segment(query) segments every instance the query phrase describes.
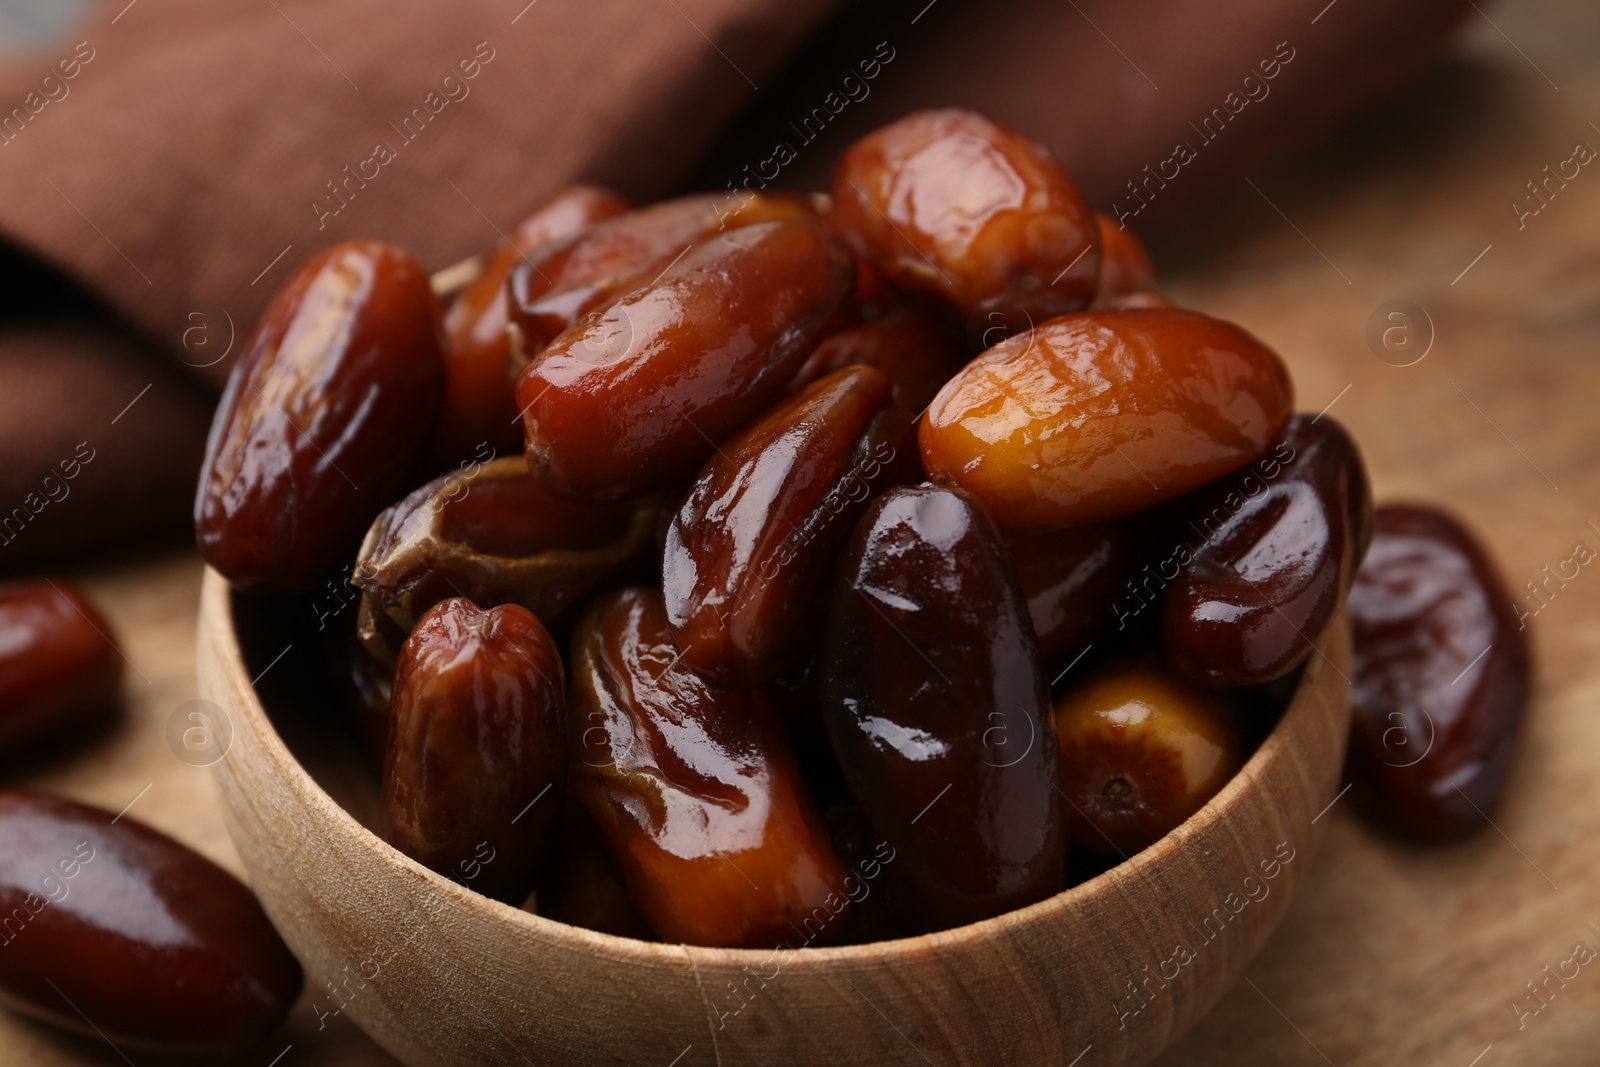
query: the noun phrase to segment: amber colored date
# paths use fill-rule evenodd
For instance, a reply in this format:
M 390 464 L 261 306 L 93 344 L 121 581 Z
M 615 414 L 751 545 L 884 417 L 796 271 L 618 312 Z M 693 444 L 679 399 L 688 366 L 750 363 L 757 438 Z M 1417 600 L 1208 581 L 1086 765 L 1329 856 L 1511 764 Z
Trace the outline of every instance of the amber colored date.
M 1117 609 L 1118 597 L 1149 559 L 1148 540 L 1137 519 L 1037 533 L 1002 531 L 1039 641 L 1041 659 L 1048 677 L 1054 678 L 1095 645 L 1104 643 L 1123 627 Z
M 894 488 L 877 499 L 858 524 L 841 566 L 824 651 L 823 710 L 833 748 L 856 802 L 898 856 L 888 873 L 903 907 L 925 929 L 962 924 L 1010 910 L 1057 892 L 1063 883 L 1066 826 L 1058 809 L 1056 760 L 1046 686 L 1027 609 L 992 522 L 973 498 L 959 490 L 923 486 Z
M 1100 267 L 1099 228 L 1073 180 L 1042 145 L 970 111 L 952 109 L 914 113 L 861 139 L 849 148 L 836 168 L 832 188 L 835 226 L 843 238 L 893 286 L 909 295 L 945 304 L 960 314 L 974 331 L 997 329 L 1010 333 L 1087 306 L 1094 294 Z
M 532 891 L 543 848 L 558 822 L 566 775 L 566 720 L 565 679 L 560 653 L 539 619 L 520 605 L 502 605 L 485 610 L 458 596 L 430 608 L 403 646 L 396 671 L 381 794 L 382 829 L 385 840 L 415 860 L 494 899 L 517 905 Z
M 855 276 L 848 252 L 831 240 L 821 220 L 788 220 L 743 227 L 702 242 L 654 281 L 585 316 L 543 350 L 518 381 L 517 398 L 524 415 L 529 464 L 559 489 L 579 499 L 606 500 L 640 496 L 692 475 L 724 438 L 778 401 L 850 292 Z
M 401 642 L 428 608 L 452 596 L 464 596 L 483 606 L 518 603 L 543 619 L 553 619 L 604 579 L 651 546 L 657 508 L 652 505 L 577 503 L 557 495 L 529 472 L 521 456 L 513 456 L 437 478 L 379 515 L 362 546 L 351 581 L 362 589 L 356 632 L 370 654 L 383 663 L 392 664 Z
M 124 662 L 112 640 L 110 626 L 89 600 L 70 583 L 40 580 L 0 583 L 0 753 L 8 752 L 39 738 L 91 725 L 115 711 Z
M 469 454 L 483 441 L 502 453 L 520 446 L 521 432 L 513 397 L 514 381 L 508 370 L 506 282 L 511 269 L 526 258 L 532 260 L 551 244 L 628 210 L 628 201 L 610 190 L 589 186 L 573 186 L 558 191 L 515 227 L 509 236 L 490 252 L 480 274 L 452 302 L 444 315 L 446 388 L 436 452 L 446 464 Z
M 585 313 L 656 277 L 693 244 L 731 230 L 768 221 L 817 218 L 816 206 L 811 198 L 781 193 L 698 194 L 637 209 L 610 220 L 513 266 L 507 278 L 511 322 L 515 328 L 513 344 L 525 363 Z
M 196 539 L 206 560 L 239 588 L 276 592 L 306 592 L 349 557 L 374 515 L 392 499 L 422 455 L 435 430 L 445 378 L 440 346 L 440 311 L 424 271 L 408 254 L 374 240 L 336 244 L 300 269 L 274 297 L 233 372 L 213 422 L 195 505 Z
M 573 657 L 569 738 L 574 791 L 604 835 L 639 906 L 663 940 L 710 946 L 769 946 L 807 935 L 831 941 L 843 924 L 845 873 L 798 770 L 775 707 L 761 691 L 715 690 L 678 663 L 660 592 L 631 588 L 604 598 L 578 630 Z
M 1053 713 L 1066 793 L 1070 798 L 1074 846 L 1090 853 L 1127 857 L 1145 848 L 1185 821 L 1225 784 L 1244 762 L 1241 736 L 1231 712 L 1211 694 L 1173 674 L 1152 657 L 1113 662 L 1065 693 Z
M 939 392 L 918 431 L 925 469 L 933 480 L 955 484 L 981 498 L 1001 524 L 1022 529 L 1051 529 L 1117 518 L 1189 492 L 1259 457 L 1280 436 L 1292 409 L 1292 387 L 1286 367 L 1275 353 L 1237 326 L 1191 311 L 1153 309 L 1081 313 L 1060 318 L 1002 342 L 975 359 Z
M 1428 507 L 1397 505 L 1377 508 L 1374 538 L 1349 595 L 1349 613 L 1354 626 L 1353 723 L 1348 763 L 1377 820 L 1412 837 L 1440 841 L 1458 838 L 1483 827 L 1505 781 L 1525 715 L 1531 687 L 1531 657 L 1527 639 L 1496 567 L 1474 537 L 1451 517 Z
M 1180 549 L 1180 569 L 1166 591 L 1161 624 L 1161 646 L 1168 663 L 1193 682 L 1218 687 L 1258 686 L 1287 675 L 1310 655 L 1314 642 L 1341 607 L 1372 536 L 1373 504 L 1361 454 L 1351 438 L 1332 418 L 1299 415 L 1290 420 L 1266 470 L 1229 475 L 1196 494 L 1184 512 L 1190 532 L 1203 539 L 1192 554 Z
M 39 793 L 10 790 L 0 793 L 0 913 L 6 917 L 0 933 L 0 1003 L 26 1014 L 127 1049 L 194 1055 L 240 1055 L 250 1051 L 282 1022 L 301 991 L 302 971 L 248 888 L 221 867 L 137 820 Z
M 767 684 L 809 650 L 806 633 L 816 630 L 811 608 L 816 592 L 826 586 L 831 561 L 895 456 L 887 438 L 873 430 L 891 389 L 887 378 L 873 367 L 856 365 L 836 371 L 794 395 L 718 450 L 702 471 L 667 530 L 662 570 L 668 620 L 685 664 L 718 687 L 743 689 Z

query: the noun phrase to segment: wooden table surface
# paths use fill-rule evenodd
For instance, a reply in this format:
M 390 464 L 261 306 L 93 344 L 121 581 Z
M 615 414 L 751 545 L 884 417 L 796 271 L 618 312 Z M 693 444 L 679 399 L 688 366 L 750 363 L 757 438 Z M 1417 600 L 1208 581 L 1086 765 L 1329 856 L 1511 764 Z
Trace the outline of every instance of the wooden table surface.
M 1229 192 L 1203 218 L 1156 235 L 1157 257 L 1172 293 L 1184 303 L 1242 323 L 1283 353 L 1293 368 L 1302 410 L 1330 409 L 1362 442 L 1380 500 L 1417 499 L 1448 504 L 1484 535 L 1517 592 L 1583 543 L 1600 546 L 1600 167 L 1585 167 L 1520 226 L 1510 206 L 1531 180 L 1573 156 L 1577 142 L 1600 148 L 1600 13 L 1572 4 L 1486 6 L 1444 66 L 1347 130 Z M 1565 1065 L 1592 1061 L 1600 1036 L 1600 965 L 1531 998 L 1526 983 L 1541 981 L 1581 945 L 1600 948 L 1600 569 L 1580 572 L 1529 622 L 1540 672 L 1528 731 L 1503 804 L 1473 841 L 1440 850 L 1397 844 L 1371 831 L 1347 801 L 1336 803 L 1311 875 L 1272 942 L 1218 1008 L 1159 1061 L 1163 1064 L 1320 1064 Z M 130 812 L 237 870 L 238 860 L 221 827 L 209 771 L 177 760 L 164 739 L 167 721 L 195 692 L 192 648 L 200 563 L 187 553 L 80 576 L 113 621 L 130 664 L 127 719 L 107 737 L 7 769 L 6 778 Z M 304 1003 L 283 1033 L 241 1063 L 290 1067 L 392 1064 L 344 1018 L 319 1026 Z M 0 1062 L 21 1067 L 161 1062 L 118 1052 L 0 1013 Z M 1375 355 L 1367 340 L 1369 320 L 1382 305 L 1403 298 L 1425 309 L 1412 350 L 1428 349 L 1419 363 Z M 907 1049 L 884 1048 L 883 1062 L 902 1062 Z

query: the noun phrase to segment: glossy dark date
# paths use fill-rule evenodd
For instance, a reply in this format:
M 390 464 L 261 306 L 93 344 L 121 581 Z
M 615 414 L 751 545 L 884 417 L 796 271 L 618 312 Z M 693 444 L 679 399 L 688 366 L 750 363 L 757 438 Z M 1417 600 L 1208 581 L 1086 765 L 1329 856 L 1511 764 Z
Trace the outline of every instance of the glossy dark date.
M 1522 726 L 1531 687 L 1531 658 L 1526 636 L 1496 568 L 1476 539 L 1451 517 L 1431 508 L 1397 505 L 1377 509 L 1375 537 L 1350 593 L 1349 608 L 1354 628 L 1353 728 L 1348 762 L 1379 821 L 1403 833 L 1432 841 L 1458 838 L 1484 826 L 1503 785 Z
M 894 488 L 876 500 L 855 530 L 841 567 L 824 653 L 824 714 L 833 748 L 858 805 L 899 856 L 889 871 L 904 906 L 924 928 L 973 922 L 1045 897 L 1062 888 L 1066 826 L 1058 807 L 1056 762 L 1046 686 L 1027 609 L 994 524 L 974 498 L 958 490 L 923 486 Z
M 429 609 L 402 648 L 395 676 L 381 798 L 384 839 L 415 860 L 488 896 L 517 905 L 533 888 L 543 847 L 558 822 L 566 775 L 566 713 L 564 672 L 560 653 L 535 615 L 517 605 L 500 605 L 486 611 L 458 596 Z
M 1287 675 L 1310 655 L 1314 642 L 1341 607 L 1372 536 L 1372 498 L 1361 455 L 1352 438 L 1332 418 L 1293 417 L 1268 462 L 1228 476 L 1198 493 L 1184 510 L 1186 525 L 1198 544 L 1167 589 L 1161 621 L 1162 649 L 1169 664 L 1194 682 L 1217 687 L 1259 686 Z
M 811 199 L 791 194 L 729 194 L 697 194 L 637 209 L 600 225 L 514 265 L 507 279 L 511 321 L 516 331 L 515 345 L 530 361 L 543 347 L 587 312 L 652 279 L 695 243 L 739 227 L 783 219 L 816 218 L 816 208 Z
M 711 946 L 771 946 L 809 934 L 820 941 L 835 940 L 843 924 L 845 872 L 800 775 L 775 706 L 763 692 L 716 690 L 679 664 L 659 591 L 630 588 L 603 599 L 579 628 L 573 656 L 570 743 L 574 791 L 604 835 L 637 903 L 662 939 Z
M 124 662 L 112 641 L 110 625 L 87 598 L 68 582 L 40 580 L 0 583 L 0 753 L 8 752 L 41 737 L 88 726 L 115 711 Z
M 241 1055 L 280 1025 L 301 991 L 302 971 L 248 888 L 217 865 L 137 820 L 43 794 L 12 790 L 0 792 L 0 967 L 0 998 L 8 1007 L 123 1048 L 195 1055 Z
M 629 209 L 628 201 L 612 191 L 587 185 L 561 189 L 515 227 L 509 236 L 490 252 L 478 277 L 457 296 L 444 315 L 447 386 L 435 454 L 446 465 L 471 454 L 484 441 L 501 453 L 519 446 L 521 434 L 513 397 L 514 379 L 508 368 L 506 280 L 515 265 L 540 258 L 549 246 Z
M 196 541 L 205 560 L 241 589 L 277 592 L 307 592 L 348 559 L 374 515 L 394 497 L 433 439 L 445 383 L 439 307 L 423 270 L 407 253 L 373 240 L 336 244 L 300 269 L 274 297 L 235 367 L 214 418 L 195 504 Z
M 834 372 L 791 397 L 717 451 L 693 485 L 667 531 L 662 572 L 668 619 L 685 664 L 722 688 L 749 688 L 765 684 L 810 649 L 804 635 L 816 626 L 810 609 L 816 593 L 826 585 L 832 559 L 894 458 L 892 444 L 874 429 L 891 390 L 887 378 L 875 368 L 857 365 Z
M 518 381 L 518 403 L 524 414 L 529 464 L 561 490 L 579 499 L 610 500 L 640 496 L 692 475 L 726 437 L 778 401 L 848 295 L 855 277 L 848 253 L 829 238 L 825 223 L 792 219 L 738 228 L 697 245 L 656 280 L 585 316 L 543 350 Z
M 1148 537 L 1137 518 L 1043 533 L 1003 532 L 1039 643 L 1041 659 L 1048 677 L 1053 678 L 1096 644 L 1103 644 L 1124 627 L 1117 609 L 1118 598 L 1148 559 Z

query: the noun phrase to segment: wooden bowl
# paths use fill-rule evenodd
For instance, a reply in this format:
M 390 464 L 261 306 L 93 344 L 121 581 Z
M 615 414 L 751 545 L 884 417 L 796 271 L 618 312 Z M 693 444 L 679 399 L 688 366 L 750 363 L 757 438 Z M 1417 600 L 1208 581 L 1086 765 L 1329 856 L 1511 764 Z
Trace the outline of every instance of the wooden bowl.
M 198 656 L 201 693 L 225 710 L 233 728 L 232 750 L 216 765 L 227 826 L 266 910 L 306 968 L 307 985 L 319 1011 L 342 1012 L 407 1065 L 572 1064 L 738 1065 L 743 1064 L 1138 1064 L 1150 1060 L 1212 1006 L 1263 945 L 1311 864 L 1319 815 L 1336 796 L 1348 727 L 1349 628 L 1342 616 L 1323 634 L 1287 711 L 1241 772 L 1201 811 L 1154 847 L 1046 901 L 966 927 L 916 938 L 848 947 L 775 951 L 714 949 L 636 941 L 575 928 L 488 900 L 424 868 L 386 845 L 329 794 L 348 790 L 345 773 L 315 757 L 339 731 L 328 721 L 300 715 L 272 685 L 314 639 L 267 636 L 218 574 L 208 571 L 202 595 Z M 261 675 L 271 718 L 250 679 Z

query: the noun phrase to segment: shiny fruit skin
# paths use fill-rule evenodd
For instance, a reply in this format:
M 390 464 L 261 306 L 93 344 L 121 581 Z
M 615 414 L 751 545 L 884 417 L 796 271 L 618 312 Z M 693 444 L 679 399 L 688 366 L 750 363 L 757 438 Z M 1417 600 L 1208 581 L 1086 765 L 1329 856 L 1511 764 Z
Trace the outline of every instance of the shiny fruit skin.
M 1117 518 L 1187 493 L 1258 458 L 1279 438 L 1292 410 L 1292 387 L 1286 367 L 1276 354 L 1240 328 L 1193 311 L 1150 309 L 1071 314 L 1007 339 L 976 358 L 938 393 L 918 430 L 924 466 L 932 480 L 960 486 L 982 499 L 1002 525 L 1031 530 L 1054 529 Z
M 823 652 L 823 714 L 835 754 L 857 804 L 898 857 L 888 871 L 900 906 L 924 930 L 968 923 L 1043 899 L 1062 888 L 1067 828 L 1058 806 L 1056 761 L 1046 685 L 1029 616 L 996 528 L 975 499 L 956 489 L 918 486 L 893 488 L 876 500 L 858 523 L 840 568 Z
M 1038 533 L 1002 531 L 1036 634 L 1046 675 L 1053 679 L 1092 647 L 1108 645 L 1126 627 L 1117 607 L 1127 585 L 1149 559 L 1148 539 L 1137 516 L 1121 521 Z
M 249 889 L 235 877 L 187 847 L 135 820 L 44 794 L 9 789 L 0 793 L 0 914 L 7 916 L 0 942 L 0 1002 L 22 1013 L 130 1049 L 194 1055 L 243 1055 L 281 1024 L 301 991 L 303 973 Z
M 887 438 L 874 431 L 891 389 L 887 378 L 873 367 L 854 365 L 834 372 L 787 399 L 720 449 L 707 463 L 668 528 L 662 568 L 667 616 L 684 664 L 720 688 L 745 689 L 770 683 L 808 649 L 806 635 L 816 627 L 811 608 L 817 593 L 826 589 L 837 551 L 896 456 Z
M 1522 730 L 1532 686 L 1532 660 L 1526 632 L 1494 562 L 1472 534 L 1450 516 L 1427 506 L 1391 505 L 1376 509 L 1376 533 L 1349 595 L 1349 613 L 1354 626 L 1353 723 L 1348 764 L 1372 811 L 1381 823 L 1404 835 L 1430 841 L 1454 840 L 1482 828 L 1502 789 Z
M 425 866 L 495 899 L 518 905 L 533 888 L 544 845 L 559 822 L 566 777 L 566 710 L 564 669 L 558 649 L 537 617 L 518 605 L 502 605 L 486 611 L 458 596 L 430 608 L 402 648 L 394 682 L 380 806 L 384 840 Z
M 30 580 L 0 583 L 0 752 L 10 752 L 40 737 L 91 726 L 115 710 L 125 663 L 112 640 L 110 625 L 81 591 L 65 581 Z
M 406 253 L 377 241 L 351 241 L 329 248 L 301 268 L 274 297 L 236 365 L 213 422 L 195 505 L 197 542 L 205 560 L 239 588 L 276 593 L 307 592 L 349 558 L 374 515 L 394 498 L 428 446 L 435 429 L 445 384 L 439 308 L 423 269 Z
M 584 314 L 655 278 L 694 244 L 744 226 L 784 219 L 815 219 L 817 212 L 812 198 L 780 193 L 748 193 L 744 194 L 697 194 L 642 207 L 618 216 L 513 265 L 507 277 L 510 320 L 518 334 L 516 344 L 527 362 Z
M 1162 610 L 1161 647 L 1168 664 L 1192 681 L 1215 687 L 1257 686 L 1282 678 L 1303 662 L 1344 601 L 1372 536 L 1373 502 L 1363 462 L 1354 440 L 1332 418 L 1296 415 L 1269 456 L 1275 461 L 1264 469 L 1232 474 L 1195 494 L 1185 516 L 1187 528 L 1202 540 L 1167 589 Z
M 998 328 L 1011 333 L 1090 304 L 1100 268 L 1099 229 L 1074 181 L 1042 145 L 969 110 L 949 109 L 914 113 L 855 142 L 837 164 L 832 185 L 834 223 L 841 236 L 893 286 L 909 296 L 950 308 L 975 331 Z
M 612 500 L 641 496 L 693 475 L 719 442 L 777 402 L 851 291 L 855 275 L 848 253 L 829 238 L 824 222 L 803 219 L 763 223 L 735 229 L 696 245 L 661 277 L 584 316 L 540 353 L 518 381 L 518 403 L 524 414 L 530 468 L 575 499 Z
M 1065 693 L 1055 707 L 1054 719 L 1075 847 L 1094 854 L 1128 857 L 1152 844 L 1196 812 L 1237 772 L 1244 759 L 1240 735 L 1231 713 L 1214 695 L 1181 679 L 1151 657 L 1113 662 Z
M 457 295 L 444 314 L 446 389 L 436 451 L 444 465 L 470 454 L 483 441 L 501 453 L 520 447 L 521 435 L 508 367 L 506 280 L 511 269 L 526 258 L 536 257 L 545 247 L 629 210 L 629 201 L 608 189 L 579 185 L 560 189 L 521 222 L 489 254 L 478 277 Z
M 845 872 L 798 770 L 775 706 L 763 692 L 715 690 L 678 663 L 660 592 L 633 587 L 602 599 L 577 633 L 572 663 L 570 746 L 575 792 L 605 837 L 637 903 L 662 940 L 709 946 L 772 946 L 806 936 L 819 942 L 833 939 L 843 924 Z

